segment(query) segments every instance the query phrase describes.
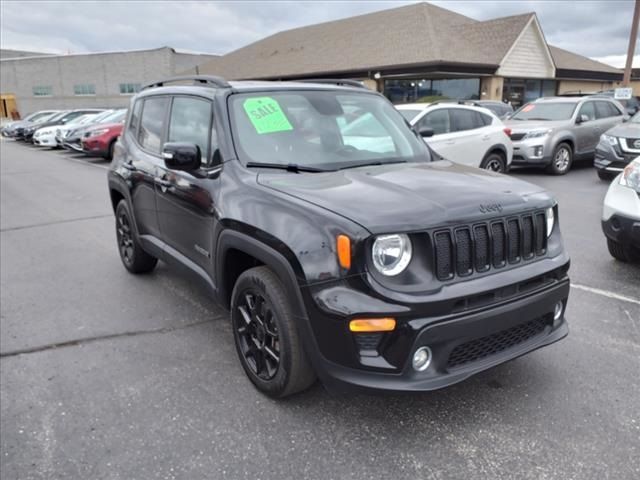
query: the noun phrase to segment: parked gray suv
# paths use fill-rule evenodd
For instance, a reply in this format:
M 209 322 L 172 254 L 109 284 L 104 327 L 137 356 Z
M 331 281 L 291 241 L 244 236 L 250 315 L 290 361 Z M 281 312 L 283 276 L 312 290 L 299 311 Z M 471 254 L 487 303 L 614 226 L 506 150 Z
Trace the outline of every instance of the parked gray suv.
M 600 137 L 603 133 L 626 118 L 623 107 L 613 99 L 588 97 L 549 97 L 536 100 L 521 107 L 505 123 L 512 131 L 511 138 L 514 148 L 512 165 L 532 165 L 545 167 L 550 174 L 562 175 L 568 172 L 574 160 L 586 158 L 592 159 Z

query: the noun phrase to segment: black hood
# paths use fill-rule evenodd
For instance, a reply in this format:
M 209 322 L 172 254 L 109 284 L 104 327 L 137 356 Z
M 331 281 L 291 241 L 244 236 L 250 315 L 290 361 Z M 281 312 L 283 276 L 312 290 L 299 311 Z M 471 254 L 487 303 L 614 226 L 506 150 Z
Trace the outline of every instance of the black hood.
M 554 200 L 544 189 L 508 176 L 444 161 L 429 163 L 412 163 L 367 167 L 324 173 L 259 173 L 258 182 L 262 185 L 312 203 L 350 219 L 373 233 L 407 232 L 454 223 L 466 223 L 551 206 Z

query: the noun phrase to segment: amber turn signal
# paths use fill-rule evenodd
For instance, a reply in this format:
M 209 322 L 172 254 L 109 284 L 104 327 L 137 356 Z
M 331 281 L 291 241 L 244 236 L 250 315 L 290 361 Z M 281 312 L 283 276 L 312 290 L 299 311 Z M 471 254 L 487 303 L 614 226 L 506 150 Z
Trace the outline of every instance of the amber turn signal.
M 396 324 L 396 320 L 393 318 L 365 318 L 361 319 L 354 319 L 350 321 L 349 328 L 351 332 L 379 332 L 394 331 Z
M 337 250 L 338 260 L 341 267 L 348 270 L 351 266 L 351 243 L 349 237 L 341 234 L 337 236 Z

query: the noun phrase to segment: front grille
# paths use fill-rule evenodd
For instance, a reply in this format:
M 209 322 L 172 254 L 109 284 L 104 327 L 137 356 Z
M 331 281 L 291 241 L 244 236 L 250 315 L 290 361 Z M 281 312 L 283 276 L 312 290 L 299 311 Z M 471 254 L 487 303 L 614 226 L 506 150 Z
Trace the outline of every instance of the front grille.
M 526 134 L 527 133 L 512 133 L 510 137 L 512 141 L 518 141 L 523 139 Z
M 640 150 L 640 148 L 636 146 L 634 146 L 634 143 L 640 139 L 632 138 L 620 138 L 621 141 L 625 141 L 626 143 L 627 150 Z
M 484 337 L 464 343 L 454 348 L 449 357 L 447 364 L 448 369 L 455 368 L 485 358 L 503 351 L 525 342 L 542 333 L 550 322 L 549 317 L 541 317 L 536 319 Z
M 470 226 L 457 226 L 450 229 L 436 231 L 433 236 L 434 261 L 436 275 L 439 280 L 449 280 L 456 276 L 464 277 L 475 272 L 484 272 L 494 268 L 504 267 L 507 263 L 516 264 L 542 255 L 546 252 L 545 217 L 543 212 L 534 213 Z

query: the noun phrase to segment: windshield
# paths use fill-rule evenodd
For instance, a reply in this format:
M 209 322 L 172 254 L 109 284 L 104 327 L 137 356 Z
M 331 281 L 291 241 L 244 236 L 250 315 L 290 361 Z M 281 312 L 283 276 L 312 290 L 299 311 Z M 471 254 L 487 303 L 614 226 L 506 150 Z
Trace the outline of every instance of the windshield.
M 371 94 L 330 91 L 282 91 L 265 93 L 239 94 L 230 97 L 234 141 L 241 160 L 248 164 L 294 165 L 316 169 L 329 170 L 372 164 L 418 161 L 430 161 L 429 152 L 424 142 L 415 136 L 392 105 L 382 98 Z
M 640 124 L 640 113 L 636 113 L 630 120 L 630 123 L 636 123 Z
M 407 121 L 411 123 L 416 116 L 422 111 L 418 110 L 400 109 L 399 109 L 398 110 L 400 113 Z
M 90 120 L 88 122 L 89 124 L 98 123 L 102 121 L 103 119 L 108 117 L 114 113 L 114 110 L 107 110 L 92 116 Z
M 47 117 L 38 120 L 38 123 L 42 121 L 57 121 L 61 119 L 66 116 L 69 112 L 70 111 L 64 111 L 62 112 L 58 112 L 53 114 L 49 117 Z
M 552 103 L 529 103 L 520 108 L 511 118 L 515 120 L 541 120 L 546 121 L 563 120 L 567 120 L 571 118 L 576 107 L 577 103 L 569 102 L 554 102 Z
M 50 112 L 35 112 L 31 114 L 24 118 L 24 121 L 33 122 L 34 122 L 42 118 L 51 116 L 54 112 L 48 111 Z
M 126 109 L 122 109 L 124 110 L 119 110 L 110 112 L 110 114 L 102 118 L 98 121 L 92 123 L 122 123 L 126 115 Z

